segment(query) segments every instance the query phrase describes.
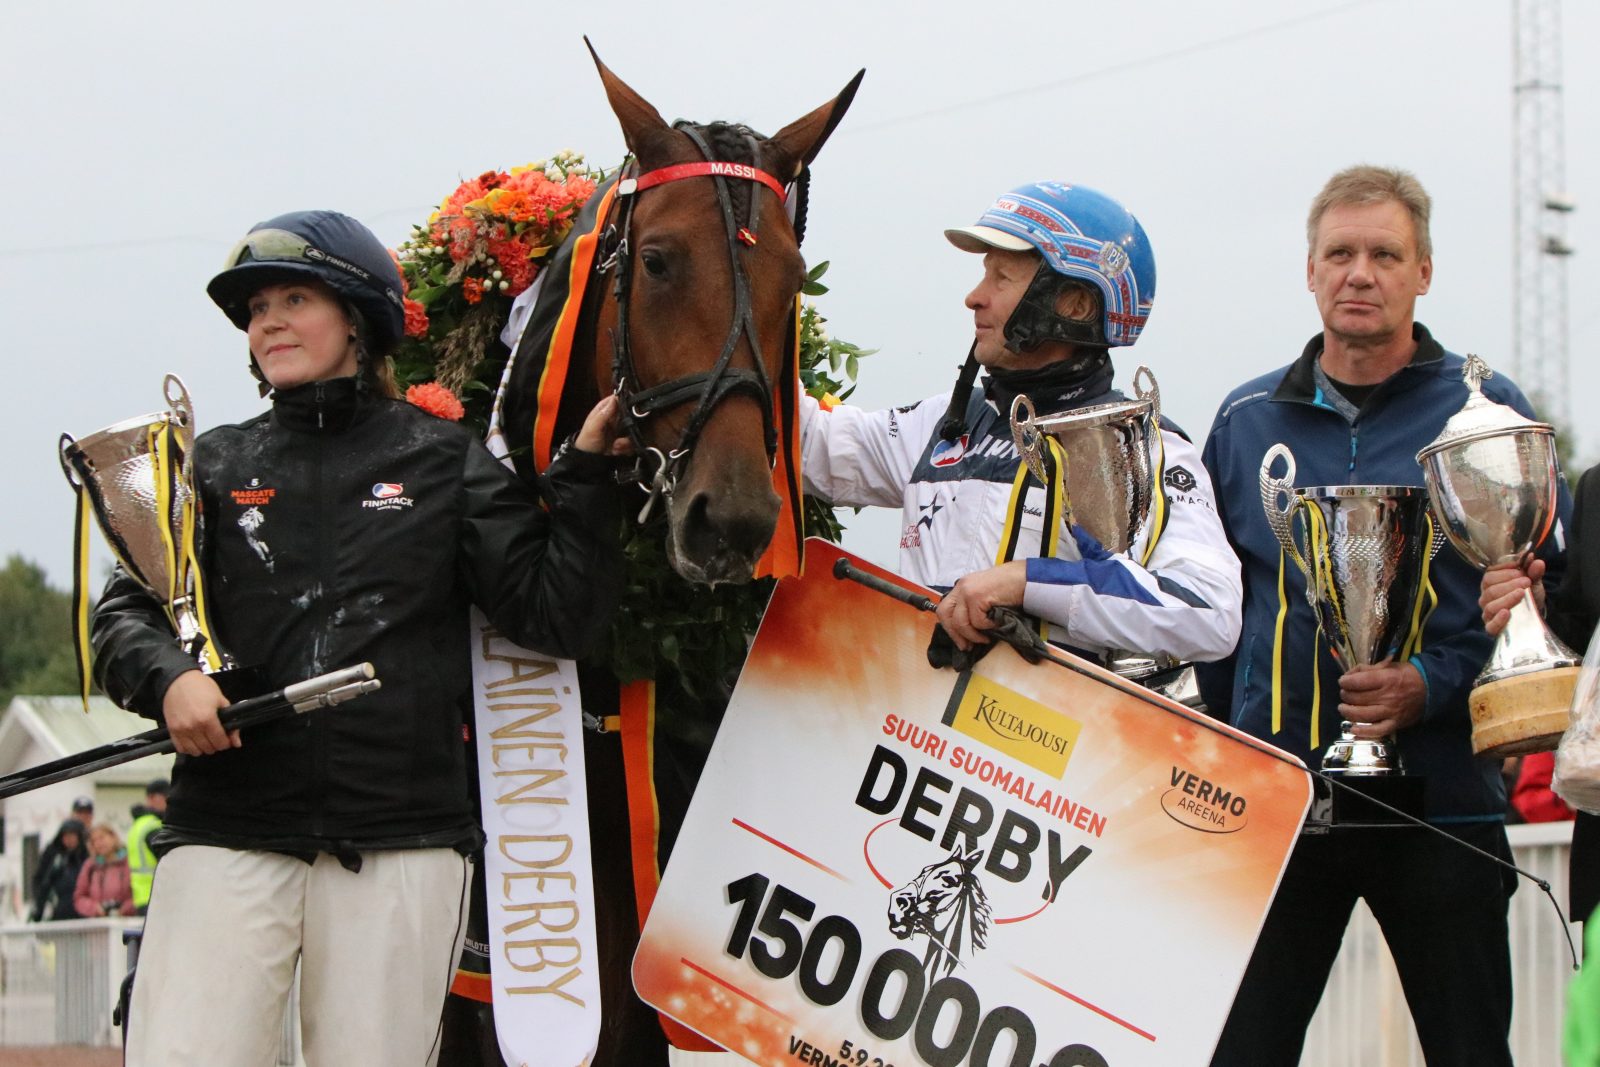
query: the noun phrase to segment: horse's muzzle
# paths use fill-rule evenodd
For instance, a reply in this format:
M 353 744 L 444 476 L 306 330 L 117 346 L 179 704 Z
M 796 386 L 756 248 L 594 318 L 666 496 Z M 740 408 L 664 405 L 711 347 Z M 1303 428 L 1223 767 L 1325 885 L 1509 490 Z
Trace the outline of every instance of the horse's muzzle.
M 779 508 L 778 497 L 769 491 L 759 496 L 715 494 L 704 491 L 693 492 L 682 500 L 675 498 L 671 509 L 669 557 L 675 570 L 687 580 L 708 584 L 748 582 L 775 531 Z

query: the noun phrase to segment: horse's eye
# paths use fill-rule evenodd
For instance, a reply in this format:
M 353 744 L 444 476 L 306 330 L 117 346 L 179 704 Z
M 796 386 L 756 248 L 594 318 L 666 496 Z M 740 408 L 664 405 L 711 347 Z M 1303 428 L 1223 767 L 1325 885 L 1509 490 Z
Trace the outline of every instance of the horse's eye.
M 653 277 L 660 278 L 665 277 L 667 270 L 667 263 L 665 257 L 657 250 L 647 248 L 641 252 L 641 261 L 646 271 Z

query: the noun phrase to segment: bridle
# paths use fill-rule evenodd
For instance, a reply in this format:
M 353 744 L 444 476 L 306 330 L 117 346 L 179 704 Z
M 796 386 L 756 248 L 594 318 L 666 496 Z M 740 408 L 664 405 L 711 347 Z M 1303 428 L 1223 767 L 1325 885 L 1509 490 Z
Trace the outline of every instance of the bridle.
M 715 160 L 702 128 L 681 121 L 674 126 L 688 136 L 704 157 L 702 161 L 672 165 L 637 174 L 637 162 L 631 162 L 618 182 L 615 196 L 621 216 L 606 226 L 596 272 L 602 275 L 615 269 L 614 294 L 617 305 L 617 323 L 613 333 L 612 381 L 622 409 L 620 427 L 634 445 L 638 460 L 626 479 L 634 481 L 649 494 L 638 521 L 645 522 L 660 497 L 671 497 L 701 433 L 718 403 L 741 392 L 754 398 L 761 409 L 769 468 L 775 460 L 777 445 L 772 383 L 767 374 L 753 316 L 750 286 L 739 250 L 757 245 L 760 198 L 753 189 L 747 225 L 738 225 L 728 181 L 745 180 L 767 186 L 786 204 L 798 241 L 804 226 L 806 171 L 789 188 L 761 167 L 759 140 L 746 130 L 752 164 Z M 634 207 L 640 195 L 649 188 L 692 177 L 709 177 L 713 180 L 723 222 L 734 285 L 733 316 L 717 360 L 709 369 L 636 390 L 632 386 L 640 380 L 631 351 L 629 301 L 634 250 L 630 238 Z M 659 413 L 695 401 L 695 406 L 676 445 L 665 451 L 644 441 L 642 424 Z M 754 370 L 730 366 L 741 335 L 747 338 L 753 358 Z

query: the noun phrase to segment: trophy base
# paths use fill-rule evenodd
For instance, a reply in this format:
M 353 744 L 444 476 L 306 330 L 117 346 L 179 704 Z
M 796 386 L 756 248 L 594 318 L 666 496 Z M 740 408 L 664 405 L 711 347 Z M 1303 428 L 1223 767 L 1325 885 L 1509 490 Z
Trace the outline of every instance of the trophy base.
M 1572 666 L 1544 670 L 1489 682 L 1473 689 L 1468 699 L 1473 722 L 1472 745 L 1475 755 L 1490 758 L 1501 758 L 1554 750 L 1570 722 L 1570 708 L 1574 690 L 1581 668 Z
M 1302 833 L 1321 834 L 1336 830 L 1387 828 L 1403 828 L 1413 825 L 1405 816 L 1420 820 L 1423 816 L 1424 777 L 1411 775 L 1392 774 L 1375 776 L 1337 776 L 1337 781 L 1348 788 L 1338 788 L 1322 778 L 1315 778 L 1313 800 Z M 1379 801 L 1400 813 L 1379 806 L 1373 801 Z
M 1352 732 L 1352 724 L 1347 721 L 1341 723 L 1340 737 L 1325 750 L 1321 763 L 1322 772 L 1335 777 L 1381 777 L 1396 776 L 1404 773 L 1402 759 L 1393 737 L 1371 738 L 1356 738 Z

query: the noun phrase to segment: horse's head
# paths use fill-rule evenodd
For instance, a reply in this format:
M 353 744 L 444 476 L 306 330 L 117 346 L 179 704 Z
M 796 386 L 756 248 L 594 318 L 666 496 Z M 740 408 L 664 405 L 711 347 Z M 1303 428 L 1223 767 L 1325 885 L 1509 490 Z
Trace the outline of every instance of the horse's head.
M 948 857 L 925 867 L 915 878 L 892 894 L 889 915 L 889 930 L 898 939 L 906 939 L 917 933 L 934 934 L 944 929 L 946 917 L 953 918 L 953 911 L 963 899 L 983 892 L 973 872 L 983 855 L 982 849 L 965 852 L 958 847 Z
M 612 285 L 596 321 L 596 378 L 600 389 L 618 389 L 626 405 L 625 427 L 645 456 L 642 472 L 668 506 L 670 562 L 684 578 L 705 583 L 747 580 L 772 537 L 781 504 L 772 487 L 771 468 L 777 436 L 772 405 L 805 271 L 791 214 L 804 191 L 796 184 L 846 109 L 861 78 L 860 73 L 836 98 L 766 139 L 737 124 L 668 125 L 655 109 L 594 58 L 635 163 L 618 187 Z

